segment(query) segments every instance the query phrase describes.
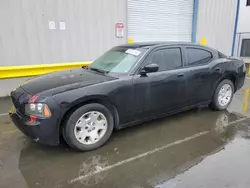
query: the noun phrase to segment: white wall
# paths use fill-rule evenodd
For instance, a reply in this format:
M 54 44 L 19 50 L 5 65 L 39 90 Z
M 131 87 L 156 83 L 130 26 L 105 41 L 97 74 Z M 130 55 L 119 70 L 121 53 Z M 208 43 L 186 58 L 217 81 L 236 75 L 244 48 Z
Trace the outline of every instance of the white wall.
M 33 77 L 23 77 L 25 78 L 21 78 L 5 79 L 0 79 L 0 97 L 2 97 L 9 96 L 11 91 L 17 87 L 19 85 L 23 83 L 29 79 Z
M 226 54 L 227 55 L 231 55 L 233 40 L 235 21 L 236 14 L 237 0 L 199 0 L 198 11 L 197 25 L 197 29 L 196 42 L 200 43 L 202 38 L 206 38 L 207 42 L 207 46 L 212 47 Z
M 250 6 L 246 6 L 246 0 L 240 0 L 240 7 L 239 11 L 238 26 L 237 30 L 238 34 L 240 32 L 250 32 Z
M 250 39 L 250 6 L 246 6 L 246 1 L 248 0 L 240 0 L 239 14 L 238 21 L 237 32 L 235 44 L 234 53 L 235 56 L 240 56 L 242 44 L 242 40 L 245 39 Z
M 118 44 L 126 43 L 127 39 L 127 32 L 124 32 L 124 38 L 116 38 L 115 31 L 115 23 L 120 22 L 125 23 L 125 29 L 127 29 L 126 4 L 128 0 L 34 0 L 0 0 L 0 66 L 21 65 L 58 63 L 76 61 L 84 61 L 93 60 L 110 48 Z M 0 79 L 0 97 L 8 95 L 16 86 L 28 79 L 26 78 L 18 78 L 16 79 Z M 50 30 L 48 24 L 51 19 L 56 25 L 56 30 Z M 66 24 L 66 29 L 62 31 L 59 27 L 59 21 L 64 21 Z
M 93 60 L 110 48 L 114 46 L 126 42 L 126 31 L 124 38 L 117 38 L 115 34 L 115 24 L 118 22 L 127 23 L 126 12 L 126 0 L 0 0 L 0 66 L 20 65 L 43 64 Z M 67 24 L 65 29 L 60 29 L 59 24 L 61 21 Z M 55 24 L 55 29 L 49 28 L 49 21 Z

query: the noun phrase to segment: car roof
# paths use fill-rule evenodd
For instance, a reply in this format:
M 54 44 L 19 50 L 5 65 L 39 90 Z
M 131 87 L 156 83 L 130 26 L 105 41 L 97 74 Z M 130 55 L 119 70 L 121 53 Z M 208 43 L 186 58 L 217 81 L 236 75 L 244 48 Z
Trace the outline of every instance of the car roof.
M 134 42 L 136 43 L 127 44 L 119 45 L 119 47 L 137 48 L 146 48 L 153 47 L 158 46 L 156 47 L 162 46 L 171 45 L 169 46 L 174 45 L 181 45 L 196 46 L 200 46 L 201 48 L 201 45 L 188 42 Z

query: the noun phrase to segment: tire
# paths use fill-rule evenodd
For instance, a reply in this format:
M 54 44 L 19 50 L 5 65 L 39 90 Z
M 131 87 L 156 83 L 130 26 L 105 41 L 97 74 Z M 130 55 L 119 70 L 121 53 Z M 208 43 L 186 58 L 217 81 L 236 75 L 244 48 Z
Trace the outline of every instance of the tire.
M 74 149 L 80 151 L 89 151 L 101 147 L 110 137 L 113 131 L 114 123 L 114 119 L 110 111 L 104 106 L 100 104 L 96 103 L 90 103 L 92 104 L 87 104 L 77 109 L 71 114 L 66 122 L 63 127 L 63 135 L 64 139 L 69 146 Z M 103 128 L 103 130 L 97 128 L 100 123 Z M 87 136 L 89 135 L 100 135 L 98 136 Z M 97 120 L 100 116 L 101 120 Z M 92 121 L 92 120 L 96 118 L 96 121 Z M 105 131 L 100 133 L 99 131 Z M 99 137 L 97 138 L 94 137 Z
M 234 86 L 232 82 L 233 81 L 231 81 L 227 79 L 226 79 L 222 81 L 221 81 L 219 85 L 217 87 L 214 93 L 212 100 L 211 105 L 210 105 L 213 110 L 218 110 L 216 111 L 224 110 L 229 106 L 232 100 L 234 92 Z M 229 85 L 231 89 L 231 93 L 230 100 L 225 100 L 228 101 L 224 103 L 220 102 L 219 101 L 219 94 L 223 86 L 227 88 Z M 223 104 L 225 105 L 222 105 Z

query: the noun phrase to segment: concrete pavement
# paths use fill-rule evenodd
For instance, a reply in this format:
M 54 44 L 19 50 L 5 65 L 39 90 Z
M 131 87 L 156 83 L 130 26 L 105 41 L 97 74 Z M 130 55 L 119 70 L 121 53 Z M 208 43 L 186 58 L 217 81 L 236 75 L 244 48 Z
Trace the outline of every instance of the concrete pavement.
M 158 188 L 209 187 L 217 188 L 228 187 L 249 187 L 250 181 L 250 125 L 250 113 L 246 89 L 250 88 L 250 80 L 246 80 L 244 88 L 236 93 L 232 103 L 227 111 L 219 112 L 212 111 L 208 108 L 195 109 L 169 117 L 153 121 L 115 132 L 106 145 L 94 151 L 82 153 L 73 151 L 64 144 L 57 147 L 50 147 L 38 144 L 31 141 L 18 131 L 6 115 L 0 116 L 0 188 L 7 188 L 60 188 L 72 187 L 77 188 L 89 187 L 126 188 L 145 188 L 154 187 Z M 11 102 L 6 98 L 0 102 L 1 114 L 8 112 Z

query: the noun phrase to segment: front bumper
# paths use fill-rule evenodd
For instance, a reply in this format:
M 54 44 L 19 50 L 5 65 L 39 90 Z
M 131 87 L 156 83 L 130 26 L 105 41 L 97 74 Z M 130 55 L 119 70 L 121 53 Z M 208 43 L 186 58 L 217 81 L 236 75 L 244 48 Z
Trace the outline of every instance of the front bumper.
M 10 114 L 10 116 L 13 122 L 19 130 L 25 134 L 28 137 L 37 142 L 48 145 L 54 146 L 59 144 L 59 131 L 53 119 L 49 119 L 39 120 L 37 121 L 36 125 L 30 125 L 25 122 L 27 122 L 25 117 L 20 116 L 17 112 Z

